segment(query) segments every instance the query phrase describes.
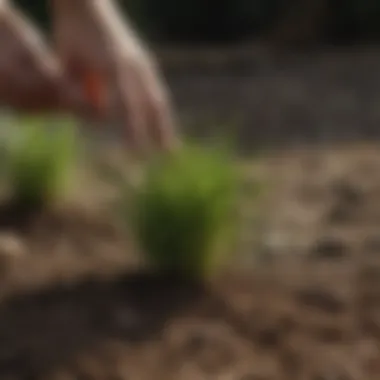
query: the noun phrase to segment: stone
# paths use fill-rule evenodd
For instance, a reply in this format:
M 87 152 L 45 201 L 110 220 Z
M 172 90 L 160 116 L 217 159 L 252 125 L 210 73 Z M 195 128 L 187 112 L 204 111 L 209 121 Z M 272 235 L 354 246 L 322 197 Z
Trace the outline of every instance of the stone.
M 25 256 L 26 251 L 27 251 L 26 247 L 22 241 L 19 237 L 13 234 L 9 233 L 0 233 L 0 273 L 4 273 L 15 261 Z

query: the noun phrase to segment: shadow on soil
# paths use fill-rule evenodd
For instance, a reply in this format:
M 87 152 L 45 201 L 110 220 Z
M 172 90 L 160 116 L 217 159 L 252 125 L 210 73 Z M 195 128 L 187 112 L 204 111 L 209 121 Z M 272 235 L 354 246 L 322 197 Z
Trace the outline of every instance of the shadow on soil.
M 0 378 L 11 376 L 33 376 L 66 364 L 82 351 L 95 346 L 104 340 L 115 338 L 135 343 L 153 337 L 164 329 L 171 317 L 181 312 L 202 293 L 201 289 L 187 284 L 174 283 L 172 279 L 158 277 L 147 274 L 133 274 L 113 282 L 88 281 L 69 287 L 58 287 L 34 294 L 18 296 L 3 304 L 0 310 L 0 326 L 2 326 L 0 334 Z

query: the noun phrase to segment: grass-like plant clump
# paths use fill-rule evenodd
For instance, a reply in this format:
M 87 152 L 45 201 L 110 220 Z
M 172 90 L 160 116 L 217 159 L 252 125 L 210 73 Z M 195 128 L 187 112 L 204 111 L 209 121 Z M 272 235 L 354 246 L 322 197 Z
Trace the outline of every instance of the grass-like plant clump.
M 129 223 L 143 252 L 154 266 L 163 272 L 193 279 L 204 279 L 225 262 L 226 256 L 231 250 L 237 227 L 237 204 L 239 180 L 234 162 L 228 152 L 223 149 L 188 146 L 175 154 L 163 157 L 147 165 L 140 182 L 125 197 L 124 211 L 128 216 Z
M 10 136 L 5 147 L 5 161 L 6 175 L 10 188 L 12 201 L 16 204 L 31 209 L 44 207 L 58 200 L 64 195 L 68 185 L 76 154 L 76 138 L 74 125 L 69 121 L 64 119 L 56 120 L 50 120 L 46 118 L 29 118 L 20 122 L 15 133 Z

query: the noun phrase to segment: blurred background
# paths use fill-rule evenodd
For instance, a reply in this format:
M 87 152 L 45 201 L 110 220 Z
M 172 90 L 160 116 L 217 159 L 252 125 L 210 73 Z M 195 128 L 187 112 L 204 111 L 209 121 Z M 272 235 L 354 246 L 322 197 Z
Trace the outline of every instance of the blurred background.
M 376 0 L 205 0 L 131 0 L 120 2 L 141 33 L 156 51 L 168 80 L 185 124 L 192 133 L 205 134 L 216 128 L 233 128 L 242 147 L 250 149 L 254 144 L 296 144 L 304 142 L 323 142 L 335 140 L 370 139 L 378 136 L 380 117 L 378 88 L 380 84 L 380 48 L 375 47 L 380 38 L 380 3 Z M 17 0 L 23 9 L 45 28 L 49 28 L 46 0 Z
M 211 0 L 206 2 L 199 0 L 184 0 L 180 2 L 172 0 L 163 0 L 159 2 L 152 0 L 123 0 L 122 5 L 141 30 L 155 42 L 162 43 L 201 44 L 213 44 L 240 43 L 259 39 L 266 40 L 271 43 L 276 42 L 285 43 L 290 46 L 302 45 L 310 47 L 319 44 L 350 44 L 360 42 L 376 41 L 380 35 L 380 28 L 378 21 L 380 14 L 380 4 L 375 0 L 319 0 L 253 0 L 221 1 Z M 45 0 L 37 0 L 32 2 L 25 0 L 17 0 L 19 4 L 43 26 L 48 27 L 47 4 Z

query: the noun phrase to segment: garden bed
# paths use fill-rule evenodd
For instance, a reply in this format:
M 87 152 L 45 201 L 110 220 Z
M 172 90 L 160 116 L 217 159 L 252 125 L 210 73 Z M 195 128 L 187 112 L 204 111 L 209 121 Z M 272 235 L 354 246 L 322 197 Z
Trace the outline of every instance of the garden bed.
M 113 200 L 112 186 L 94 178 L 79 185 L 74 197 L 64 207 L 35 215 L 21 223 L 18 214 L 2 211 L 0 234 L 1 270 L 0 345 L 0 379 L 88 380 L 145 379 L 267 379 L 379 379 L 380 308 L 380 245 L 378 235 L 380 208 L 380 160 L 376 147 L 350 147 L 346 149 L 278 153 L 263 157 L 261 161 L 242 165 L 247 174 L 265 178 L 270 185 L 258 223 L 247 227 L 251 232 L 243 242 L 235 266 L 203 287 L 148 273 L 135 253 L 125 231 L 113 214 L 105 211 Z

